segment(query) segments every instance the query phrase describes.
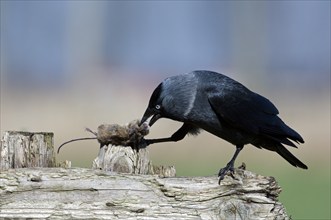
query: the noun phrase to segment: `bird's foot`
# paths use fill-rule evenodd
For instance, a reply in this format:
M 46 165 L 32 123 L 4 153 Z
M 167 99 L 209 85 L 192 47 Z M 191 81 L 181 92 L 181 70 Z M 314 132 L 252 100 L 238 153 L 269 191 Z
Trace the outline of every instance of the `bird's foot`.
M 149 145 L 151 144 L 150 139 L 141 138 L 141 139 L 138 144 L 139 148 L 145 148 Z
M 140 151 L 138 150 L 145 148 L 150 144 L 149 140 L 147 140 L 143 138 L 142 137 L 139 141 L 131 142 L 127 145 L 129 146 L 133 149 L 131 150 L 134 150 L 138 152 Z
M 226 167 L 220 169 L 219 174 L 218 172 L 219 182 L 218 182 L 220 186 L 220 183 L 224 178 L 227 173 L 229 173 L 233 179 L 234 177 L 234 164 L 232 163 L 228 163 L 226 166 Z

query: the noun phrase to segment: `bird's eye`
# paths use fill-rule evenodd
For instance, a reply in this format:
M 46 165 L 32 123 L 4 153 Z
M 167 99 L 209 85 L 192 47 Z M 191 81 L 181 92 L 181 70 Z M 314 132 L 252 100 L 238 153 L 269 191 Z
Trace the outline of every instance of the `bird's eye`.
M 160 105 L 156 105 L 155 108 L 156 109 L 158 110 L 162 107 Z

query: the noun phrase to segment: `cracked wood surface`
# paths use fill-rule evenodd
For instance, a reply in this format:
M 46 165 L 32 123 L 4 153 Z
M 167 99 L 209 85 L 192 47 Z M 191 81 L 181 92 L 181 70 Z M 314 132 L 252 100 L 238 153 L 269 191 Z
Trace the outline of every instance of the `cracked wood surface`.
M 53 133 L 49 132 L 33 132 L 11 131 L 6 131 L 3 136 L 1 140 L 0 149 L 0 171 L 3 169 L 15 168 L 30 167 L 54 167 L 56 163 L 55 160 L 55 156 L 53 140 Z
M 93 169 L 98 169 L 108 171 L 113 171 L 119 173 L 142 174 L 149 174 L 153 175 L 156 174 L 163 177 L 176 177 L 176 171 L 174 166 L 158 166 L 152 165 L 147 148 L 143 148 L 138 151 L 135 150 L 130 147 L 116 146 L 105 146 L 100 148 L 98 156 L 94 160 L 92 166 Z
M 130 147 L 116 146 L 105 146 L 101 148 L 98 156 L 93 162 L 93 169 L 75 168 L 36 168 L 41 167 L 55 166 L 55 158 L 52 133 L 6 132 L 1 142 L 0 151 L 0 219 L 15 219 L 19 218 L 44 219 L 168 219 L 270 219 L 288 219 L 283 205 L 277 201 L 281 189 L 273 177 L 266 177 L 241 169 L 236 169 L 235 179 L 227 175 L 219 186 L 217 176 L 207 177 L 175 177 L 176 172 L 174 166 L 166 166 L 154 167 L 149 159 L 147 148 L 136 151 Z M 64 167 L 70 167 L 70 162 L 66 161 Z
M 69 169 L 59 168 L 23 168 L 21 169 L 11 169 L 0 172 L 0 218 L 48 218 L 71 219 L 84 219 L 88 218 L 99 219 L 235 219 L 288 219 L 283 205 L 276 200 L 281 190 L 273 177 L 267 177 L 255 174 L 249 171 L 236 169 L 235 179 L 227 175 L 219 186 L 217 176 L 207 177 L 189 177 L 161 178 L 155 175 L 144 175 L 122 174 L 94 169 L 73 168 Z

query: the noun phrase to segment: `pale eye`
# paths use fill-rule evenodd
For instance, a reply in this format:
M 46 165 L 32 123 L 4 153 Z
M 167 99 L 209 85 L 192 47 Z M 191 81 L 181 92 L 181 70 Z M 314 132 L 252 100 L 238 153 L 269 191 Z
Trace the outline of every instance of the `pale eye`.
M 158 110 L 162 107 L 160 105 L 156 105 L 155 108 L 156 109 Z

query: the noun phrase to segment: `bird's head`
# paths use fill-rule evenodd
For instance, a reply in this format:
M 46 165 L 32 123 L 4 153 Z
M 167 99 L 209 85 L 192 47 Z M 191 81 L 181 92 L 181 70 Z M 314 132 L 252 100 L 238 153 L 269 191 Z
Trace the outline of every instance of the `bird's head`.
M 193 107 L 194 102 L 197 88 L 197 81 L 192 74 L 184 74 L 178 76 L 170 77 L 164 80 L 153 92 L 151 97 L 147 108 L 141 120 L 141 124 L 148 120 L 151 116 L 152 117 L 148 124 L 151 126 L 160 118 L 167 118 L 172 119 L 178 121 L 184 121 L 186 117 Z
M 163 99 L 161 95 L 162 89 L 162 83 L 158 85 L 158 86 L 153 92 L 151 97 L 147 108 L 140 122 L 140 124 L 144 123 L 146 121 L 151 117 L 152 117 L 150 121 L 149 122 L 149 126 L 152 126 L 158 119 L 162 117 L 162 113 L 163 109 L 161 106 L 162 106 L 162 99 Z

